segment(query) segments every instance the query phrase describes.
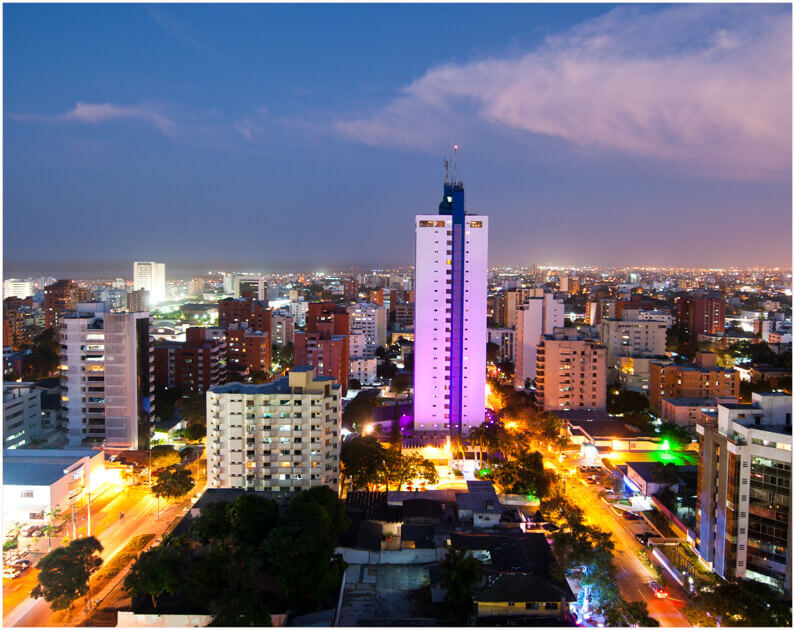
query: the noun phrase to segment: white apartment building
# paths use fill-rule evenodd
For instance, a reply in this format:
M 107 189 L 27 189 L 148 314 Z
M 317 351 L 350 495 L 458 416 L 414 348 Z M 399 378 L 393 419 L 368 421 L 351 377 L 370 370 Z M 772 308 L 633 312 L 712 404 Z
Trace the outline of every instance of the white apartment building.
M 349 379 L 356 379 L 363 385 L 368 385 L 374 383 L 377 379 L 377 360 L 374 356 L 373 358 L 352 358 L 350 361 L 350 366 Z
M 351 335 L 362 334 L 365 339 L 363 354 L 356 355 L 351 350 L 351 357 L 373 358 L 378 347 L 386 346 L 387 320 L 387 313 L 385 308 L 373 303 L 357 303 L 347 307 L 347 311 L 350 317 L 350 327 Z
M 603 318 L 600 323 L 600 341 L 607 351 L 607 364 L 609 372 L 608 377 L 610 382 L 618 381 L 619 357 L 642 357 L 661 356 L 665 354 L 667 326 L 665 322 L 653 320 L 642 321 L 636 320 L 631 321 L 608 318 Z
M 416 431 L 466 433 L 472 427 L 482 424 L 485 417 L 486 345 L 488 238 L 488 216 L 465 214 L 463 183 L 444 183 L 444 195 L 438 214 L 425 214 L 416 216 L 414 388 L 414 426 Z
M 150 318 L 147 312 L 121 313 L 110 313 L 106 303 L 80 303 L 75 312 L 63 316 L 60 323 L 62 400 L 66 416 L 69 446 L 76 447 L 92 443 L 127 449 L 147 448 L 151 428 L 154 387 L 153 345 L 150 338 Z
M 22 299 L 32 296 L 35 292 L 33 282 L 14 279 L 9 279 L 4 281 L 3 290 L 3 295 L 4 299 L 15 297 Z
M 224 292 L 236 298 L 242 297 L 243 293 L 250 292 L 254 300 L 268 301 L 268 280 L 267 276 L 258 274 L 224 273 Z
M 302 300 L 294 300 L 296 301 L 291 301 L 285 306 L 288 308 L 296 326 L 303 328 L 306 324 L 306 317 L 308 310 L 308 305 L 309 303 Z
M 499 346 L 499 361 L 514 360 L 515 336 L 515 331 L 511 328 L 487 328 L 488 342 Z
M 313 486 L 326 485 L 335 491 L 339 490 L 341 418 L 340 385 L 329 377 L 314 377 L 313 367 L 295 367 L 286 375 L 263 385 L 248 385 L 232 383 L 211 388 L 207 394 L 207 469 L 208 487 L 279 491 L 296 491 Z
M 40 437 L 42 422 L 42 400 L 43 390 L 36 387 L 34 383 L 7 383 L 3 383 L 3 449 L 15 449 L 31 445 L 31 441 Z
M 284 312 L 274 311 L 271 317 L 271 337 L 272 343 L 280 347 L 284 347 L 288 343 L 294 343 L 295 322 L 292 316 Z
M 542 289 L 533 289 L 529 298 L 523 304 L 519 305 L 516 311 L 516 331 L 514 349 L 514 362 L 515 368 L 514 385 L 515 389 L 524 389 L 528 382 L 536 379 L 536 359 L 537 347 L 544 335 L 553 335 L 556 328 L 564 327 L 564 303 L 562 299 L 556 299 L 553 294 Z
M 134 283 L 133 290 L 136 291 L 142 289 L 149 292 L 150 304 L 156 304 L 165 300 L 166 296 L 166 291 L 165 284 L 166 280 L 165 263 L 151 262 L 134 262 Z

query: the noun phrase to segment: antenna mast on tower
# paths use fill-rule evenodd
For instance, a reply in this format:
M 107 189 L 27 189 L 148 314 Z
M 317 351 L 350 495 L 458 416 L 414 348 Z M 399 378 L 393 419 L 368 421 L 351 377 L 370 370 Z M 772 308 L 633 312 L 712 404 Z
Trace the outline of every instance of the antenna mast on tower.
M 457 182 L 456 181 L 457 163 L 457 155 L 458 145 L 454 143 L 454 150 L 453 171 L 453 183 Z

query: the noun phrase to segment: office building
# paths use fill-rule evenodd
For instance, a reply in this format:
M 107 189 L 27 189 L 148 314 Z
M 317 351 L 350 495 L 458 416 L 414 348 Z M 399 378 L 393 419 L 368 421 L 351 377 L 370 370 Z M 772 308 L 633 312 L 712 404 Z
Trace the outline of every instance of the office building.
M 224 292 L 236 298 L 247 297 L 267 302 L 268 296 L 268 277 L 260 274 L 241 274 L 233 273 L 231 274 L 224 274 Z
M 679 296 L 677 303 L 677 327 L 690 336 L 691 340 L 696 340 L 699 334 L 710 335 L 723 335 L 725 328 L 725 319 L 726 303 L 723 298 L 718 298 L 688 295 Z
M 364 347 L 362 355 L 351 355 L 361 358 L 375 358 L 375 349 L 386 346 L 387 320 L 387 312 L 385 307 L 372 303 L 357 303 L 347 307 L 347 311 L 350 316 L 350 334 L 362 334 L 364 338 Z
M 4 382 L 3 387 L 3 449 L 13 449 L 31 446 L 33 441 L 41 437 L 42 421 L 42 401 L 43 391 L 36 387 L 34 383 L 12 383 Z
M 247 385 L 232 383 L 212 388 L 207 395 L 207 478 L 209 488 L 238 488 L 292 492 L 315 486 L 326 485 L 338 493 L 339 489 L 341 419 L 340 386 L 329 377 L 315 377 L 313 367 L 296 367 L 287 375 L 263 385 Z
M 544 410 L 604 410 L 606 405 L 606 349 L 592 340 L 569 338 L 561 334 L 543 336 L 537 350 L 536 387 L 536 399 L 542 403 Z
M 149 292 L 149 302 L 151 306 L 160 303 L 166 299 L 166 293 L 165 284 L 166 280 L 165 263 L 151 262 L 134 262 L 134 274 L 133 290 L 136 291 L 143 289 Z
M 599 325 L 600 329 L 600 341 L 607 351 L 608 379 L 610 383 L 619 381 L 620 357 L 640 357 L 663 356 L 666 350 L 666 337 L 667 327 L 664 322 L 651 320 L 645 321 L 632 320 L 632 321 L 607 318 L 602 318 Z
M 306 317 L 309 307 L 309 303 L 302 300 L 291 300 L 287 305 L 296 327 L 304 328 L 306 324 Z
M 352 302 L 356 302 L 358 299 L 359 288 L 358 283 L 354 277 L 343 280 L 343 296 L 346 301 Z
M 455 435 L 467 433 L 470 428 L 482 424 L 485 418 L 486 345 L 486 309 L 488 262 L 488 216 L 465 213 L 463 182 L 444 182 L 444 195 L 437 214 L 423 214 L 416 217 L 414 389 L 414 427 L 416 431 L 448 432 Z
M 718 404 L 717 423 L 698 423 L 699 444 L 698 501 L 696 530 L 698 554 L 722 577 L 728 580 L 747 579 L 759 581 L 791 592 L 792 562 L 792 423 L 792 399 L 790 395 L 753 393 L 751 404 L 730 403 Z
M 154 385 L 154 369 L 153 350 L 150 340 L 150 318 L 148 313 L 110 313 L 106 303 L 87 303 L 78 305 L 74 312 L 63 316 L 60 324 L 62 399 L 67 423 L 69 447 L 95 444 L 127 449 L 148 448 L 152 420 Z
M 654 361 L 650 363 L 649 390 L 650 408 L 652 412 L 659 415 L 662 409 L 662 399 L 695 398 L 710 400 L 725 399 L 738 400 L 740 393 L 740 374 L 735 370 L 722 368 L 717 366 L 717 357 L 714 353 L 698 352 L 693 364 L 675 364 L 665 361 Z
M 555 328 L 564 327 L 564 304 L 562 299 L 556 299 L 552 293 L 544 293 L 542 289 L 531 289 L 524 303 L 517 307 L 514 315 L 516 326 L 514 353 L 514 388 L 523 390 L 528 384 L 535 380 L 536 374 L 536 351 L 543 335 L 554 335 Z

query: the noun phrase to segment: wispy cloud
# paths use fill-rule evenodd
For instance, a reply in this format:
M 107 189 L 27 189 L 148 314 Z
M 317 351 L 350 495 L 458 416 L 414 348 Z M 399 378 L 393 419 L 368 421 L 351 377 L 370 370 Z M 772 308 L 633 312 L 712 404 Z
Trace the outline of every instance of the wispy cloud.
M 147 12 L 152 21 L 165 31 L 168 34 L 178 40 L 196 49 L 205 52 L 209 52 L 208 46 L 201 39 L 194 35 L 188 27 L 180 21 L 176 20 L 161 10 L 151 7 L 147 7 Z
M 233 123 L 233 128 L 249 142 L 253 144 L 260 144 L 262 140 L 262 136 L 264 132 L 264 118 L 269 110 L 264 106 L 258 108 L 252 113 Z
M 38 121 L 58 123 L 71 122 L 89 124 L 97 124 L 119 120 L 139 120 L 150 124 L 163 134 L 172 137 L 176 131 L 176 124 L 160 110 L 159 106 L 149 103 L 134 105 L 116 105 L 109 103 L 87 103 L 77 102 L 74 108 L 62 114 L 49 115 L 39 114 L 9 114 L 12 119 L 20 121 Z
M 547 40 L 541 47 L 520 57 L 490 59 L 434 67 L 408 86 L 391 102 L 374 112 L 335 123 L 336 130 L 361 143 L 433 150 L 447 144 L 454 131 L 480 122 L 488 127 L 556 137 L 589 151 L 609 150 L 672 162 L 710 175 L 753 178 L 788 175 L 791 170 L 791 118 L 792 114 L 791 15 L 780 7 L 750 6 L 684 6 L 652 11 L 644 8 L 622 7 Z

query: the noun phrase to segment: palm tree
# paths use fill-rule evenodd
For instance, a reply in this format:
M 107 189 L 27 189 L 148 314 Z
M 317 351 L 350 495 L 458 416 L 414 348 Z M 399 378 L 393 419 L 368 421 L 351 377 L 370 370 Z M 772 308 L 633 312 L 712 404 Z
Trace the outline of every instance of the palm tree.
M 470 444 L 477 447 L 479 466 L 481 469 L 483 465 L 483 448 L 486 444 L 486 431 L 483 425 L 479 425 L 471 428 L 468 434 Z
M 465 619 L 472 607 L 472 590 L 480 578 L 482 563 L 465 550 L 449 549 L 447 555 L 440 563 L 441 579 L 441 585 L 446 589 L 445 602 L 454 616 L 460 620 Z
M 55 521 L 57 521 L 62 515 L 62 509 L 55 507 L 57 508 L 53 508 L 45 514 L 45 517 L 51 525 L 55 525 Z
M 51 536 L 58 532 L 58 528 L 51 524 L 45 524 L 41 529 L 42 533 L 47 536 L 48 544 L 48 551 L 51 551 Z
M 19 536 L 23 528 L 23 523 L 16 522 L 11 525 L 9 529 L 9 533 L 14 539 L 18 539 Z

